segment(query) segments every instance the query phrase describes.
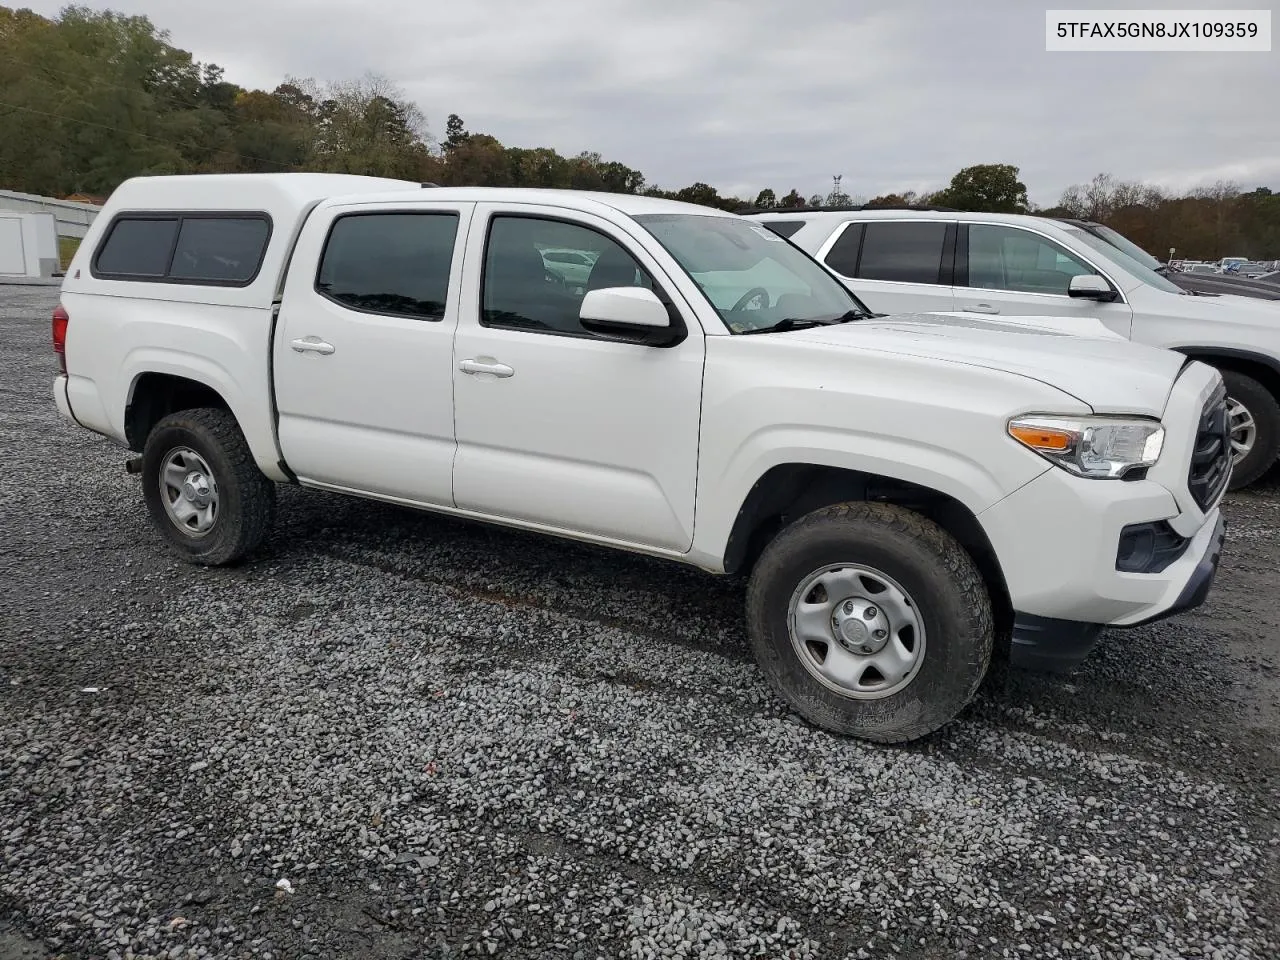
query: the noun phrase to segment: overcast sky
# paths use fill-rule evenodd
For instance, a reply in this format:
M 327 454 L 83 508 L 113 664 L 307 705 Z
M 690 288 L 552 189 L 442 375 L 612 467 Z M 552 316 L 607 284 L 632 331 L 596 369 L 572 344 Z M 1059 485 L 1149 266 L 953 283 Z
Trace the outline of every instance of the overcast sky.
M 1018 0 L 551 0 L 220 0 L 212 4 L 162 0 L 81 0 L 91 6 L 144 14 L 199 60 L 219 63 L 233 83 L 270 89 L 289 75 L 327 80 L 355 78 L 369 69 L 389 77 L 422 107 L 433 134 L 443 140 L 446 115 L 458 112 L 470 130 L 491 133 L 510 146 L 551 146 L 567 156 L 589 149 L 643 171 L 649 183 L 673 189 L 701 180 L 728 194 L 752 197 L 763 187 L 827 193 L 833 174 L 842 174 L 845 192 L 869 197 L 885 192 L 939 187 L 960 167 L 988 161 L 1018 165 L 1034 202 L 1052 205 L 1065 187 L 1101 172 L 1182 189 L 1223 179 L 1280 189 L 1280 47 L 1269 53 L 1046 53 L 1045 5 Z M 53 17 L 64 4 L 47 0 L 0 0 Z M 1198 1 L 1195 8 L 1261 8 L 1269 4 Z M 1095 0 L 1081 7 L 1127 9 Z

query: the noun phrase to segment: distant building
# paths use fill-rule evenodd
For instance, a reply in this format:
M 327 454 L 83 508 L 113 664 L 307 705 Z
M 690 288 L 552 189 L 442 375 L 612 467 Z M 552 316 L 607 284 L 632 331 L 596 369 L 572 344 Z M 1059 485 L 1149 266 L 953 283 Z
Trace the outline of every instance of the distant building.
M 83 238 L 100 209 L 102 204 L 75 199 L 60 199 L 7 190 L 0 190 L 0 211 L 23 213 L 52 213 L 56 222 L 56 232 L 59 237 L 72 237 Z

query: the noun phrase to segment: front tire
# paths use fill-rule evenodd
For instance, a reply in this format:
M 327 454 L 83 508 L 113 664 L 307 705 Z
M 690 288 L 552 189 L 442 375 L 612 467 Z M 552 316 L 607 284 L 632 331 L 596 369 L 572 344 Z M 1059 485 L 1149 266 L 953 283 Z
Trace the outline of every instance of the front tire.
M 144 448 L 141 474 L 145 501 L 154 524 L 174 550 L 186 561 L 210 567 L 236 563 L 262 543 L 275 517 L 275 484 L 262 474 L 234 417 L 228 411 L 212 407 L 180 411 L 163 418 L 151 431 Z
M 1229 489 L 1236 490 L 1249 486 L 1262 477 L 1275 463 L 1280 454 L 1280 404 L 1267 388 L 1251 377 L 1234 371 L 1221 371 L 1228 394 L 1228 404 L 1234 465 Z
M 986 673 L 992 653 L 994 630 L 991 600 L 985 584 L 968 552 L 944 530 L 918 514 L 891 505 L 856 502 L 833 505 L 809 514 L 781 532 L 766 548 L 752 573 L 747 598 L 748 623 L 755 657 L 771 689 L 803 717 L 823 729 L 882 743 L 906 742 L 925 736 L 954 719 L 975 694 Z

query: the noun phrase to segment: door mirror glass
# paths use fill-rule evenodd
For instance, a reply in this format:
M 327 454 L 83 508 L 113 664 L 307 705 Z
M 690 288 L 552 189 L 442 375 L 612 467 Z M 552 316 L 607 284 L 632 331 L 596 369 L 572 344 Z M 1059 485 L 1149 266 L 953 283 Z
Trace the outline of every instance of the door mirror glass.
M 1069 296 L 1076 298 L 1109 301 L 1116 299 L 1115 292 L 1104 277 L 1094 274 L 1086 274 L 1072 277 L 1069 284 Z

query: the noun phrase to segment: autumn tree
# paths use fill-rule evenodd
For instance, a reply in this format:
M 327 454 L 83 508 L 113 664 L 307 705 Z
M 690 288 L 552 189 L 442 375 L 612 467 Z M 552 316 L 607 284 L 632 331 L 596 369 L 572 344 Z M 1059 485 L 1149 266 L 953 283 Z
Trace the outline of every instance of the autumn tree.
M 930 197 L 932 204 L 954 207 L 963 211 L 1017 213 L 1025 212 L 1028 207 L 1027 186 L 1018 179 L 1019 168 L 1008 164 L 980 164 L 964 168 L 954 175 L 948 187 Z

